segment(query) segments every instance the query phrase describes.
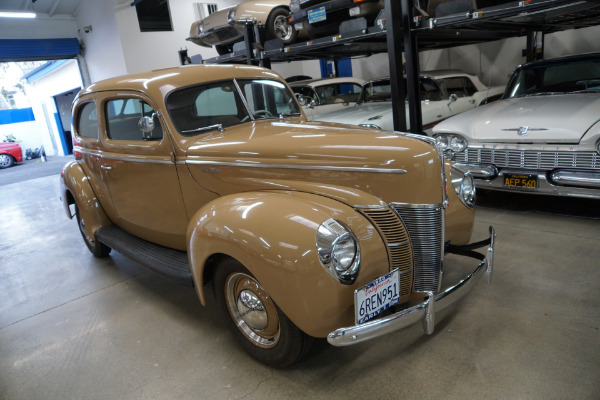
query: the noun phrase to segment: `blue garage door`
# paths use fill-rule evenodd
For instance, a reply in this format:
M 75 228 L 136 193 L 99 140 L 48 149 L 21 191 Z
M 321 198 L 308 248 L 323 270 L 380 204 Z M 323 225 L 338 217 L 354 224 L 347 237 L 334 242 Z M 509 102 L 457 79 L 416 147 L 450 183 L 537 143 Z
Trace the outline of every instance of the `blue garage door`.
M 80 54 L 81 49 L 77 38 L 56 38 L 54 39 L 0 39 L 0 62 L 21 61 L 49 60 L 73 58 Z

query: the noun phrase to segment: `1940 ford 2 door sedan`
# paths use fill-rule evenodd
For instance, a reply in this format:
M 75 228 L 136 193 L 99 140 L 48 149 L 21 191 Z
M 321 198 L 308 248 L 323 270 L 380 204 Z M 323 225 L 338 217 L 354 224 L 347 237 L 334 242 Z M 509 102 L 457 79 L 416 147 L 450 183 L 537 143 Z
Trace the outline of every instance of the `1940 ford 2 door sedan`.
M 326 338 L 332 345 L 343 346 L 361 342 L 422 321 L 426 333 L 433 333 L 435 312 L 463 296 L 480 276 L 491 275 L 494 232 L 480 242 L 468 244 L 472 232 L 475 195 L 472 178 L 451 167 L 428 137 L 358 128 L 348 125 L 308 122 L 290 88 L 280 76 L 270 70 L 252 66 L 195 65 L 142 73 L 98 82 L 82 90 L 73 104 L 74 159 L 62 171 L 62 196 L 69 218 L 75 217 L 87 247 L 97 257 L 107 256 L 112 248 L 162 275 L 194 285 L 202 305 L 206 303 L 205 285 L 212 284 L 219 307 L 229 329 L 248 353 L 265 364 L 281 368 L 301 359 L 314 338 Z M 477 258 L 475 270 L 457 284 L 441 289 L 444 254 L 450 252 Z M 472 250 L 480 247 L 488 247 L 484 255 Z

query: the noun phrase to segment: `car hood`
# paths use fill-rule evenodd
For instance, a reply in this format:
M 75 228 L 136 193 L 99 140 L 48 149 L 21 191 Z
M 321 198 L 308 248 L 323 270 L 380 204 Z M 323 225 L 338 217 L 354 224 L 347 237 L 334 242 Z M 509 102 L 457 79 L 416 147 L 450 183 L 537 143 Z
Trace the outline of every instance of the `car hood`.
M 551 95 L 524 97 L 501 100 L 455 116 L 444 121 L 434 128 L 434 133 L 460 133 L 470 139 L 474 139 L 480 142 L 525 143 L 553 143 L 574 144 L 578 143 L 592 125 L 600 120 L 600 95 L 591 93 Z
M 315 119 L 319 121 L 343 123 L 353 125 L 370 124 L 379 125 L 378 123 L 383 117 L 392 112 L 392 103 L 387 101 L 385 102 L 380 102 L 357 104 L 354 106 L 346 108 L 342 110 L 332 112 L 319 115 Z
M 239 192 L 243 190 L 289 190 L 308 191 L 334 197 L 352 206 L 364 204 L 365 198 L 350 193 L 355 190 L 386 202 L 402 202 L 422 204 L 437 204 L 442 200 L 441 163 L 436 149 L 425 141 L 399 134 L 326 123 L 289 122 L 266 120 L 229 127 L 222 132 L 216 132 L 187 139 L 186 163 L 191 174 L 199 185 L 219 195 Z M 402 191 L 403 187 L 414 187 L 420 190 Z M 335 195 L 329 188 L 339 187 Z

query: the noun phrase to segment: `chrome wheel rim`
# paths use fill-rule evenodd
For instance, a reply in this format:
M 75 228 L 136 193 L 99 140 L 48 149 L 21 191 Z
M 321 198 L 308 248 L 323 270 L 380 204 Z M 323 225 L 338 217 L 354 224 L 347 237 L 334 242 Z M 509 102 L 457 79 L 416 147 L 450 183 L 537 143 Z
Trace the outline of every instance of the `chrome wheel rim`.
M 10 156 L 3 154 L 1 155 L 0 156 L 0 166 L 4 167 L 8 167 L 11 163 L 11 161 Z
M 280 15 L 275 18 L 274 23 L 274 31 L 277 37 L 282 40 L 286 41 L 290 39 L 292 35 L 292 31 L 293 27 L 287 22 L 287 17 Z
M 259 347 L 264 348 L 272 348 L 278 343 L 280 335 L 280 327 L 277 309 L 267 292 L 262 287 L 254 278 L 244 273 L 234 273 L 228 277 L 225 283 L 225 299 L 227 307 L 232 318 L 237 327 L 250 342 Z

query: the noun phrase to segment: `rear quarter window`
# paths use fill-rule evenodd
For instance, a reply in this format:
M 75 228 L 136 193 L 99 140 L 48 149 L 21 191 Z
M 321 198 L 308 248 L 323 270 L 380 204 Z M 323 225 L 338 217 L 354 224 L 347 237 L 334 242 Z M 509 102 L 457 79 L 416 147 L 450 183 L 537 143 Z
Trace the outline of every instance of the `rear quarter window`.
M 93 102 L 88 102 L 83 105 L 79 110 L 77 117 L 77 134 L 82 137 L 98 139 L 98 121 L 96 108 L 96 104 Z

